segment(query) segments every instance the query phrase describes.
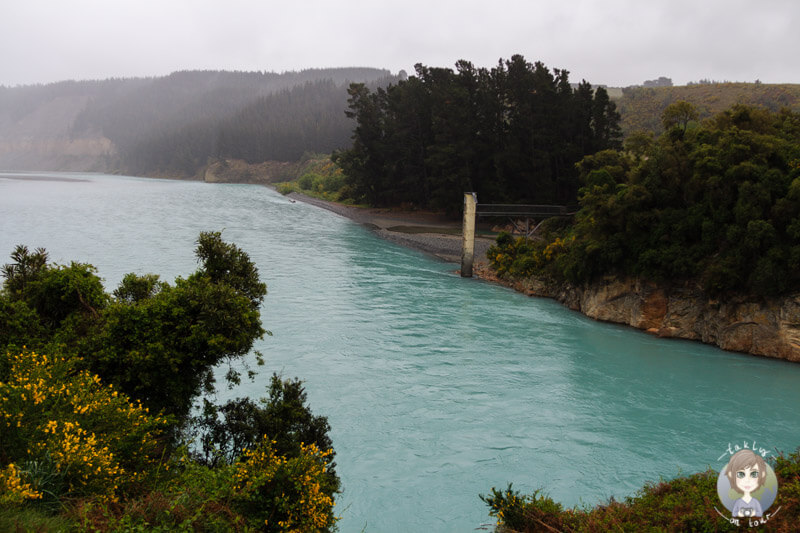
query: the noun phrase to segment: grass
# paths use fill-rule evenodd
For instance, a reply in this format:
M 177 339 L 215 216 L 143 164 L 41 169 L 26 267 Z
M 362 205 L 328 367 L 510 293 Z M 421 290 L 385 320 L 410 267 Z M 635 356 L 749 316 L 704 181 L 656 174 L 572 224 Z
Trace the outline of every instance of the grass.
M 53 515 L 41 509 L 31 506 L 27 506 L 20 508 L 16 507 L 12 508 L 0 508 L 0 531 L 11 533 L 45 532 L 52 533 L 69 532 L 77 530 L 76 524 L 67 518 L 60 515 Z

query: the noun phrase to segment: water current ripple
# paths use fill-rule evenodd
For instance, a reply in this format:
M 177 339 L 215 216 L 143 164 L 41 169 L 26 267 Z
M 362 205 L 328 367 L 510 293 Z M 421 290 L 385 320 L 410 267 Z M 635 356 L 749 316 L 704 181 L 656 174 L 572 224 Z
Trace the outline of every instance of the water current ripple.
M 800 442 L 800 365 L 729 353 L 696 343 L 658 339 L 628 328 L 594 322 L 549 300 L 531 299 L 500 287 L 455 276 L 456 267 L 378 239 L 370 230 L 312 206 L 290 202 L 267 188 L 91 175 L 45 173 L 38 178 L 20 179 L 0 179 L 0 253 L 7 259 L 15 244 L 47 248 L 53 260 L 92 262 L 111 290 L 126 272 L 156 272 L 169 281 L 194 271 L 193 244 L 200 230 L 224 230 L 224 237 L 245 249 L 255 261 L 270 290 L 261 313 L 266 327 L 275 334 L 256 346 L 267 356 L 267 366 L 256 382 L 217 394 L 220 401 L 235 395 L 262 396 L 272 371 L 304 379 L 313 411 L 328 417 L 345 492 L 337 499 L 342 532 L 470 531 L 491 520 L 478 495 L 511 482 L 523 492 L 542 487 L 566 506 L 631 495 L 642 483 L 712 467 L 729 442 L 756 439 L 771 449 L 793 450 Z

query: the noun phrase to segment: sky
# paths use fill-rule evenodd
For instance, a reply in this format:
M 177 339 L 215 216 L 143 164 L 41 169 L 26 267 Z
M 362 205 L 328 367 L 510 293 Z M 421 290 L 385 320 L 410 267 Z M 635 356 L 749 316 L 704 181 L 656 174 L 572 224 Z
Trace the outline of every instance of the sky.
M 199 69 L 280 72 L 333 67 L 372 67 L 413 74 L 414 64 L 452 68 L 459 59 L 469 60 L 477 67 L 490 67 L 519 53 L 531 62 L 541 61 L 550 68 L 568 69 L 573 83 L 585 79 L 594 84 L 629 86 L 665 75 L 678 85 L 702 79 L 775 83 L 800 83 L 800 0 L 405 0 L 401 2 L 376 0 L 67 0 L 0 0 L 0 85 L 10 86 L 75 79 L 103 79 L 113 77 L 163 76 L 175 71 Z

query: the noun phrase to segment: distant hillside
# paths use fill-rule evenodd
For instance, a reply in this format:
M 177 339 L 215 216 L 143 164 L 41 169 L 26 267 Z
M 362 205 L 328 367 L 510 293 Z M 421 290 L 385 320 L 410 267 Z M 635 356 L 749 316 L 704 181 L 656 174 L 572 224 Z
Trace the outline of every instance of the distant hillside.
M 786 107 L 794 111 L 800 111 L 800 85 L 794 84 L 728 83 L 708 83 L 683 86 L 649 88 L 641 87 L 622 88 L 622 97 L 615 100 L 622 118 L 621 127 L 625 135 L 638 130 L 649 130 L 658 134 L 662 131 L 661 114 L 666 107 L 675 101 L 684 100 L 696 105 L 701 119 L 706 118 L 723 111 L 738 103 L 763 106 L 774 112 Z
M 367 68 L 317 69 L 283 73 L 260 72 L 180 71 L 165 77 L 62 82 L 36 86 L 0 87 L 0 170 L 61 170 L 118 172 L 152 175 L 196 177 L 210 160 L 237 159 L 256 164 L 266 161 L 297 161 L 307 152 L 325 153 L 350 146 L 354 124 L 344 113 L 347 108 L 347 86 L 352 82 L 363 82 L 373 89 L 400 81 L 387 70 Z M 738 103 L 757 104 L 774 111 L 784 107 L 800 111 L 800 85 L 747 83 L 706 83 L 688 86 L 607 88 L 621 115 L 621 125 L 624 135 L 639 130 L 661 131 L 661 112 L 677 99 L 694 103 L 703 119 Z
M 387 70 L 364 68 L 314 69 L 288 73 L 201 71 L 184 71 L 157 78 L 112 79 L 101 81 L 68 81 L 45 85 L 0 88 L 0 169 L 31 170 L 84 170 L 193 175 L 212 157 L 235 157 L 257 162 L 269 159 L 297 159 L 306 151 L 327 151 L 347 145 L 353 127 L 344 114 L 349 82 L 362 82 L 383 85 L 397 80 Z M 225 139 L 245 138 L 258 144 L 258 149 L 243 154 Z

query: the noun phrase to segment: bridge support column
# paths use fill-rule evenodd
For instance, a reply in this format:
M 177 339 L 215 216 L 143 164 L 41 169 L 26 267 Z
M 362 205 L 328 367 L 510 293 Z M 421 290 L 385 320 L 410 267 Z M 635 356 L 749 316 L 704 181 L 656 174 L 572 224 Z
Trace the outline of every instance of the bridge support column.
M 464 208 L 462 234 L 462 244 L 461 277 L 472 277 L 473 273 L 476 210 L 477 204 L 477 195 L 473 192 L 464 193 Z

